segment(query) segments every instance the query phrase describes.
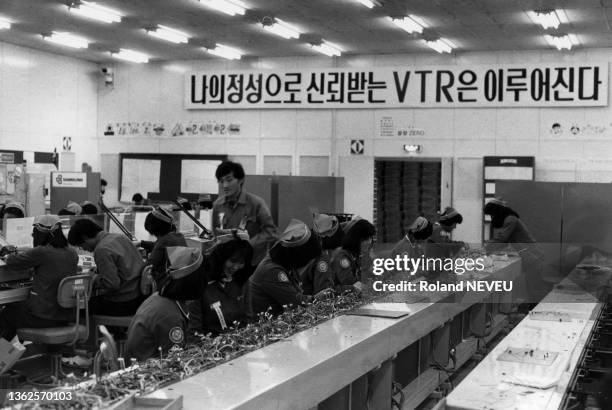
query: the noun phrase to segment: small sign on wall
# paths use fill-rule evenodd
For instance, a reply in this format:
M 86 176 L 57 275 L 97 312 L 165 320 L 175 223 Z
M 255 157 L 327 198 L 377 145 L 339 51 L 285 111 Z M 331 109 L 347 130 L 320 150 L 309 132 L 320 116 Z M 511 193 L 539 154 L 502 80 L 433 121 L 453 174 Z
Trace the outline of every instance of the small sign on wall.
M 53 187 L 72 188 L 87 188 L 87 174 L 83 172 L 52 172 L 51 179 L 52 185 Z
M 364 140 L 362 139 L 360 140 L 351 140 L 350 148 L 351 154 L 359 155 L 363 155 L 364 153 Z

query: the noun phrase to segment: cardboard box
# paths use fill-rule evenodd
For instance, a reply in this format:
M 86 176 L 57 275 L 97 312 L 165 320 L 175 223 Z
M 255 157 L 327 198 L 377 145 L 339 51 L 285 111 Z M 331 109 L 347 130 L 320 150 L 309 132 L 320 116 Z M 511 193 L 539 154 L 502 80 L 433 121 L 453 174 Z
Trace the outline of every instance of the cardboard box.
M 11 368 L 16 361 L 22 356 L 26 349 L 19 341 L 16 335 L 10 342 L 3 338 L 0 338 L 0 374 L 4 373 Z

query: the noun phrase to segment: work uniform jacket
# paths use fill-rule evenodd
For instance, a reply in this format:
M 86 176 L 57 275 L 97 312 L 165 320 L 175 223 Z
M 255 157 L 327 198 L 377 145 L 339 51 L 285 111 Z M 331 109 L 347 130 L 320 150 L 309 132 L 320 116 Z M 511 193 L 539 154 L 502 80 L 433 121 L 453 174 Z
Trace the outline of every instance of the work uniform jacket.
M 32 315 L 42 318 L 56 320 L 67 320 L 74 319 L 74 309 L 64 309 L 57 303 L 57 293 L 59 284 L 63 278 L 77 274 L 78 256 L 75 250 L 69 247 L 61 248 L 56 248 L 50 245 L 34 247 L 22 253 L 7 256 L 6 264 L 9 269 L 19 270 L 33 268 L 33 280 L 31 289 L 25 304 L 26 308 Z
M 308 295 L 314 295 L 325 289 L 334 287 L 331 265 L 331 257 L 333 250 L 331 249 L 324 249 L 319 257 L 309 263 L 302 273 L 302 288 L 304 293 Z
M 330 263 L 331 265 L 332 277 L 334 285 L 334 290 L 341 292 L 354 289 L 353 284 L 361 280 L 361 268 L 360 259 L 347 250 L 342 248 L 337 248 L 332 254 Z
M 299 278 L 296 272 L 286 269 L 272 260 L 268 254 L 258 266 L 253 274 L 249 279 L 247 293 L 248 312 L 251 317 L 256 317 L 258 313 L 264 312 L 271 308 L 271 314 L 277 314 L 282 313 L 284 309 L 283 306 L 287 306 L 291 305 L 296 306 L 302 303 L 309 302 L 311 297 L 304 294 L 301 288 Z
M 252 265 L 255 266 L 265 257 L 268 247 L 273 244 L 276 239 L 277 233 L 270 211 L 264 200 L 258 196 L 250 193 L 242 189 L 235 203 L 231 204 L 225 196 L 220 197 L 213 203 L 212 216 L 214 229 L 245 229 L 248 233 L 250 237 L 249 241 L 253 249 Z
M 93 254 L 97 269 L 97 276 L 94 282 L 94 290 L 98 289 L 102 295 L 102 299 L 112 302 L 125 302 L 134 300 L 141 297 L 140 285 L 141 273 L 144 266 L 144 262 L 138 250 L 125 235 L 112 233 L 98 232 L 99 240 L 94 250 Z
M 185 340 L 185 333 L 189 316 L 185 307 L 181 302 L 160 296 L 156 291 L 150 297 L 146 299 L 138 309 L 129 326 L 126 345 L 126 358 L 135 358 L 141 361 L 157 355 L 159 346 L 165 352 L 175 345 L 183 345 Z
M 430 238 L 430 242 L 437 244 L 439 246 L 441 255 L 429 256 L 432 257 L 438 256 L 441 257 L 451 257 L 458 253 L 465 245 L 463 242 L 457 241 L 453 241 L 443 229 L 439 223 L 433 223 L 433 232 Z
M 235 327 L 234 321 L 242 324 L 246 323 L 247 317 L 246 306 L 244 302 L 242 287 L 235 281 L 228 282 L 214 281 L 209 281 L 204 296 L 198 300 L 189 303 L 188 308 L 190 316 L 189 329 L 206 334 L 210 333 L 216 335 L 225 331 L 230 327 Z

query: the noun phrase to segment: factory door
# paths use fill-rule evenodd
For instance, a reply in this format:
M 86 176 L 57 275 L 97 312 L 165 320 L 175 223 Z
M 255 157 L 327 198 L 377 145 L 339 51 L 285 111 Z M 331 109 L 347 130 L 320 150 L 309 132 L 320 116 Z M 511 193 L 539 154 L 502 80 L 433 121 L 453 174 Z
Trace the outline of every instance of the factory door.
M 437 221 L 437 212 L 441 209 L 442 197 L 442 159 L 429 160 L 377 159 L 375 163 L 374 198 L 374 218 L 377 231 L 377 243 L 395 243 L 405 234 L 407 229 L 417 216 L 424 216 L 433 221 Z

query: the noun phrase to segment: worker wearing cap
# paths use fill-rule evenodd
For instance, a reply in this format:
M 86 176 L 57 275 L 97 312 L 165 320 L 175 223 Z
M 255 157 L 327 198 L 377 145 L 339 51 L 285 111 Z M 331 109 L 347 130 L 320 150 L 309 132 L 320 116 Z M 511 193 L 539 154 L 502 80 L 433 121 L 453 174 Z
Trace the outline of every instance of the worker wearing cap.
M 315 213 L 313 216 L 313 231 L 319 239 L 322 250 L 321 255 L 313 260 L 302 272 L 302 285 L 304 293 L 308 295 L 313 295 L 325 289 L 334 287 L 332 271 L 330 264 L 333 251 L 340 247 L 343 236 L 343 232 L 337 217 L 324 214 Z
M 408 228 L 406 234 L 393 248 L 390 253 L 391 257 L 407 255 L 410 258 L 417 258 L 425 254 L 425 243 L 428 238 L 430 238 L 433 232 L 433 224 L 424 217 L 418 216 Z
M 203 258 L 200 249 L 176 246 L 166 248 L 168 263 L 168 271 L 169 279 L 161 290 L 153 294 L 145 300 L 136 312 L 129 326 L 126 347 L 126 357 L 135 358 L 142 361 L 158 354 L 161 347 L 163 353 L 176 345 L 180 346 L 184 344 L 189 319 L 189 315 L 185 301 L 192 299 L 203 292 L 206 283 L 204 279 L 205 275 L 202 266 Z
M 150 273 L 158 288 L 160 287 L 166 272 L 166 248 L 173 246 L 187 246 L 184 236 L 180 233 L 176 231 L 176 227 L 172 215 L 167 211 L 162 208 L 156 208 L 145 217 L 144 227 L 149 233 L 157 238 L 153 245 L 146 262 L 146 266 L 151 266 Z
M 65 207 L 58 212 L 58 214 L 62 216 L 65 215 L 71 216 L 72 215 L 80 215 L 82 211 L 82 210 L 81 206 L 77 203 L 73 201 L 69 201 Z
M 463 219 L 462 215 L 453 208 L 451 207 L 446 207 L 444 211 L 440 214 L 438 222 L 433 224 L 433 231 L 430 238 L 432 242 L 438 244 L 444 257 L 450 257 L 457 254 L 462 249 L 468 247 L 465 243 L 458 241 L 453 241 L 450 236 L 457 225 L 462 223 Z
M 62 231 L 60 219 L 55 215 L 44 215 L 35 217 L 32 234 L 34 247 L 22 253 L 11 254 L 6 259 L 6 264 L 9 269 L 20 270 L 33 268 L 33 280 L 29 295 L 25 302 L 7 305 L 0 313 L 0 336 L 8 340 L 12 339 L 15 335 L 16 329 L 22 327 L 37 328 L 62 326 L 74 319 L 74 310 L 62 308 L 57 302 L 57 292 L 60 281 L 65 277 L 77 274 L 78 256 L 75 250 L 68 246 L 68 242 Z
M 212 222 L 214 230 L 233 229 L 243 229 L 249 233 L 250 241 L 254 251 L 252 265 L 255 266 L 265 257 L 267 249 L 276 241 L 277 233 L 270 211 L 264 200 L 258 196 L 246 191 L 244 187 L 245 173 L 241 164 L 229 161 L 225 161 L 217 167 L 215 175 L 220 186 L 221 196 L 213 203 L 212 216 Z
M 71 245 L 80 247 L 87 251 L 93 252 L 94 259 L 97 269 L 97 274 L 94 279 L 93 284 L 94 295 L 90 300 L 90 311 L 95 314 L 118 316 L 132 316 L 144 299 L 140 287 L 141 273 L 144 266 L 144 262 L 138 250 L 125 235 L 105 232 L 102 228 L 90 219 L 78 219 L 71 227 L 68 236 L 68 240 Z
M 361 291 L 363 286 L 362 258 L 367 257 L 372 249 L 375 232 L 375 227 L 368 221 L 359 217 L 355 217 L 346 224 L 344 228 L 344 236 L 341 242 L 341 247 L 335 250 L 331 257 L 331 266 L 334 285 L 334 289 L 341 292 L 351 290 Z
M 199 299 L 189 303 L 189 310 L 190 316 L 189 329 L 200 333 L 216 335 L 247 323 L 247 313 L 243 293 L 243 287 L 247 278 L 244 271 L 249 270 L 252 250 L 247 233 L 235 231 L 229 234 L 218 236 L 215 244 L 207 253 L 204 264 L 208 282 L 204 294 Z
M 319 256 L 321 251 L 318 241 L 309 228 L 301 221 L 292 219 L 288 226 L 249 279 L 246 290 L 249 315 L 253 317 L 263 312 L 269 311 L 273 314 L 282 313 L 285 307 L 294 306 L 304 303 L 308 303 L 315 299 L 323 298 L 329 296 L 329 290 L 323 290 L 314 296 L 306 295 L 302 291 L 297 270 L 304 267 L 313 259 Z
M 0 211 L 0 219 L 21 218 L 25 218 L 25 208 L 23 204 L 19 202 L 12 201 L 5 204 L 3 208 Z

